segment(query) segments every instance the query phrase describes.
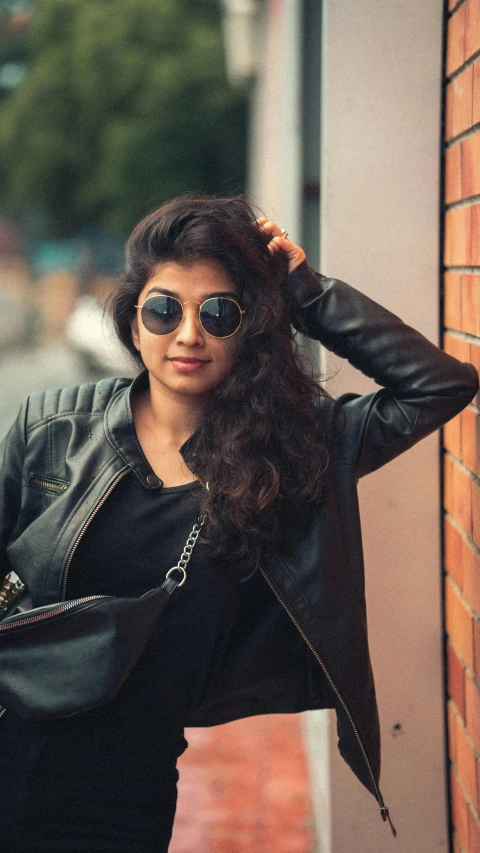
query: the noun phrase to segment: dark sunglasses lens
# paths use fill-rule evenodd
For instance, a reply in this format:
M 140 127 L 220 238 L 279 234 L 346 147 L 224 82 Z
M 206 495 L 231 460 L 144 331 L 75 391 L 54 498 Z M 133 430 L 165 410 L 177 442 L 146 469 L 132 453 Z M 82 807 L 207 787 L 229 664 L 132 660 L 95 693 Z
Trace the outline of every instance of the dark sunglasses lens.
M 183 311 L 181 304 L 174 298 L 160 295 L 147 299 L 142 308 L 142 320 L 145 328 L 153 334 L 162 335 L 168 334 L 176 329 L 181 323 Z
M 205 331 L 212 336 L 221 337 L 227 337 L 231 335 L 239 328 L 241 321 L 241 312 L 238 306 L 233 300 L 224 297 L 210 298 L 202 305 L 200 312 L 200 321 Z

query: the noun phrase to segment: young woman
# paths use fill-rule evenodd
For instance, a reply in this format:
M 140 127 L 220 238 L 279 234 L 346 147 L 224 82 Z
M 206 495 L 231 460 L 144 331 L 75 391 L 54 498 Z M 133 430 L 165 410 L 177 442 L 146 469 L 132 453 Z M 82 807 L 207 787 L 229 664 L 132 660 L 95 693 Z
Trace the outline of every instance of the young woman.
M 136 596 L 161 584 L 168 569 L 176 564 L 191 529 L 200 516 L 207 518 L 182 584 L 174 594 L 136 667 L 114 699 L 102 707 L 74 717 L 32 722 L 5 711 L 0 722 L 0 801 L 5 804 L 0 849 L 28 853 L 63 851 L 167 851 L 176 803 L 176 759 L 184 749 L 183 726 L 208 726 L 254 714 L 334 707 L 337 713 L 340 752 L 360 780 L 377 799 L 383 819 L 391 821 L 379 790 L 380 743 L 374 684 L 368 654 L 360 527 L 356 491 L 357 479 L 381 466 L 453 417 L 471 400 L 479 385 L 475 368 L 450 357 L 376 303 L 344 283 L 314 274 L 303 253 L 275 223 L 256 217 L 240 198 L 183 197 L 161 207 L 138 224 L 127 243 L 126 271 L 112 302 L 119 337 L 144 369 L 135 380 L 109 379 L 93 384 L 34 394 L 27 400 L 3 445 L 0 553 L 5 572 L 13 569 L 26 584 L 35 606 L 93 594 Z M 348 394 L 334 400 L 312 380 L 298 354 L 294 328 L 321 342 L 383 386 L 369 395 Z

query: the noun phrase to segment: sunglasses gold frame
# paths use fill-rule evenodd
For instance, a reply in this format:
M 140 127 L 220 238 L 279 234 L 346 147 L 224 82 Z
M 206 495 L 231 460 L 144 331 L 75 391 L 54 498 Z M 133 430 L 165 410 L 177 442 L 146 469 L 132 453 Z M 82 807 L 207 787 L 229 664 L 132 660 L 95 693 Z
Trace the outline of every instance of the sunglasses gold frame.
M 163 334 L 158 333 L 160 337 L 165 337 L 177 331 L 183 321 L 184 317 L 183 306 L 190 303 L 195 304 L 199 306 L 198 313 L 198 321 L 203 331 L 209 336 L 218 339 L 224 340 L 236 334 L 240 328 L 243 320 L 243 316 L 247 313 L 245 309 L 242 309 L 239 303 L 231 297 L 227 296 L 215 297 L 216 296 L 209 297 L 201 303 L 191 300 L 187 300 L 183 303 L 175 297 L 165 294 L 158 293 L 148 296 L 142 305 L 137 304 L 134 307 L 142 310 L 146 303 L 151 299 L 161 296 L 174 300 L 182 307 L 182 317 L 178 325 L 171 332 L 167 332 Z M 238 307 L 240 314 L 240 321 L 235 331 L 228 335 L 223 336 L 217 335 L 213 335 L 206 330 L 203 325 L 200 318 L 200 313 L 203 306 L 212 299 L 219 299 L 219 298 L 227 300 L 234 303 Z M 150 331 L 144 322 L 142 316 L 142 324 Z M 157 334 L 152 331 L 151 334 Z

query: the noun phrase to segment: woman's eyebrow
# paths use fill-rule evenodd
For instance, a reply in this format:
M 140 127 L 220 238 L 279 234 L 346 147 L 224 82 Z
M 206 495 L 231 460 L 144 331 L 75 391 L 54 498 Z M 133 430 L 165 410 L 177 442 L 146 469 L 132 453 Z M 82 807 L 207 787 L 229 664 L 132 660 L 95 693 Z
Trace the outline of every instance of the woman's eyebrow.
M 154 286 L 148 291 L 147 296 L 153 293 L 158 293 L 176 298 L 178 301 L 182 302 L 181 298 L 178 293 L 162 287 L 158 286 Z M 232 298 L 236 300 L 238 297 L 236 293 L 231 291 L 217 291 L 219 292 L 207 293 L 202 296 L 202 302 L 210 298 L 223 297 L 227 297 Z

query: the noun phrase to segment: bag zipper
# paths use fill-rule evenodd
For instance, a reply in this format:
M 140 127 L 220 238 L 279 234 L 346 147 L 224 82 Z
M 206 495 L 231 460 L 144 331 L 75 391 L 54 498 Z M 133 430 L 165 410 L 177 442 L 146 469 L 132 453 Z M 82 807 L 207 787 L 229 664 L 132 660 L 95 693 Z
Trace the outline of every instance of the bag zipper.
M 65 600 L 68 574 L 71 563 L 76 550 L 84 534 L 90 523 L 111 493 L 116 486 L 124 476 L 132 470 L 130 467 L 126 467 L 116 478 L 95 507 L 85 522 L 78 535 L 68 557 L 65 567 L 64 572 L 61 591 L 61 600 Z
M 19 618 L 18 617 L 14 623 L 0 625 L 0 631 L 4 631 L 15 628 L 20 625 L 22 626 L 35 623 L 61 614 L 78 605 L 93 600 L 109 598 L 112 596 L 97 595 L 93 595 L 73 600 L 45 613 L 32 617 Z
M 285 610 L 316 659 L 347 716 L 354 732 L 364 758 L 371 778 L 383 821 L 388 821 L 393 837 L 398 835 L 390 817 L 388 808 L 384 804 L 383 798 L 380 792 L 378 783 L 364 745 L 350 711 L 342 695 L 333 680 L 330 673 L 322 659 L 290 610 L 277 591 L 273 583 L 260 565 L 260 571 L 278 600 Z

